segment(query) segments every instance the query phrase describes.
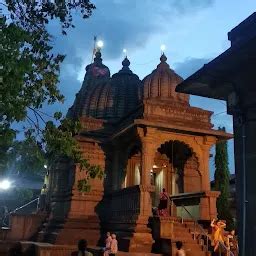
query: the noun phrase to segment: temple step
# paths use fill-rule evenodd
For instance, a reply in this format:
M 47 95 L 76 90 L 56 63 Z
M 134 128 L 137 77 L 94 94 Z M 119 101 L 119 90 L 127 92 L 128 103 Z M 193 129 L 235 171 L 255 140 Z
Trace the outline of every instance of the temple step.
M 179 241 L 183 242 L 184 249 L 187 256 L 205 256 L 210 254 L 207 250 L 207 247 L 203 238 L 205 238 L 207 233 L 207 229 L 205 233 L 202 227 L 190 220 L 181 221 L 181 219 L 175 218 L 161 217 L 159 218 L 151 218 L 151 225 L 153 237 L 155 241 L 155 246 L 154 253 L 161 253 L 174 255 L 176 249 L 175 242 Z

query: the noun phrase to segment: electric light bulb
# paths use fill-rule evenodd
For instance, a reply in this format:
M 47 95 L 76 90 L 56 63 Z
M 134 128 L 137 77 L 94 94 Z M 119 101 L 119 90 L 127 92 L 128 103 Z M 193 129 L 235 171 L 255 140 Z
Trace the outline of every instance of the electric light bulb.
M 163 43 L 160 48 L 162 52 L 166 50 L 166 47 Z
M 97 47 L 102 48 L 104 46 L 104 42 L 101 40 L 100 39 L 97 43 Z

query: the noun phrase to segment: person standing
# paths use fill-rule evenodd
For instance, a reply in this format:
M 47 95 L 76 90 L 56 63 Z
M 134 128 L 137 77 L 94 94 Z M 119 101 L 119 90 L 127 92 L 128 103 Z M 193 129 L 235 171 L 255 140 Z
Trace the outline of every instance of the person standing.
M 225 222 L 221 220 L 217 221 L 218 220 L 213 219 L 211 223 L 211 227 L 213 228 L 213 240 L 214 252 L 217 252 L 218 248 L 219 250 L 221 249 L 220 244 L 223 245 L 225 240 L 224 237 L 224 229 L 226 226 Z
M 228 236 L 227 235 L 228 240 L 227 238 L 228 244 L 227 243 L 228 247 L 233 254 L 234 256 L 238 256 L 238 242 L 235 234 L 235 230 L 232 230 Z
M 113 256 L 115 256 L 117 254 L 118 250 L 118 242 L 116 238 L 116 235 L 114 234 L 112 234 L 112 238 L 110 246 L 110 254 L 108 255 Z
M 165 189 L 164 187 L 162 191 L 160 194 L 160 202 L 158 208 L 160 217 L 161 216 L 167 216 L 168 214 L 168 209 L 167 211 L 168 205 L 168 198 L 169 200 L 168 194 Z
M 107 232 L 107 237 L 105 241 L 105 245 L 104 256 L 108 256 L 110 253 L 111 244 L 112 238 L 110 232 Z
M 44 184 L 41 190 L 41 193 L 39 199 L 39 209 L 40 211 L 44 211 L 46 208 L 46 202 L 47 190 L 47 186 L 48 185 Z

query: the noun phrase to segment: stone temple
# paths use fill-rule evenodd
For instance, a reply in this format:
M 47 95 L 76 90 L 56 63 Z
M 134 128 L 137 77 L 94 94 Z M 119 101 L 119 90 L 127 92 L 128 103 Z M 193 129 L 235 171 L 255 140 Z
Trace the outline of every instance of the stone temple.
M 121 251 L 149 253 L 153 251 L 161 253 L 165 250 L 172 251 L 172 242 L 176 240 L 183 240 L 187 249 L 191 249 L 195 253 L 189 255 L 205 255 L 200 241 L 192 239 L 190 224 L 196 220 L 204 226 L 217 215 L 216 208 L 216 202 L 219 192 L 211 191 L 210 184 L 209 167 L 210 149 L 217 141 L 231 139 L 231 135 L 221 131 L 214 130 L 211 121 L 212 112 L 203 109 L 190 106 L 188 95 L 175 92 L 176 87 L 183 79 L 171 69 L 167 63 L 167 58 L 163 53 L 160 58 L 160 62 L 154 70 L 142 80 L 130 69 L 130 62 L 127 57 L 123 61 L 121 70 L 111 76 L 108 67 L 102 63 L 101 52 L 97 51 L 95 55 L 94 62 L 86 67 L 86 73 L 80 90 L 77 94 L 74 103 L 67 113 L 70 118 L 80 118 L 83 128 L 76 138 L 81 146 L 84 154 L 91 164 L 100 166 L 104 172 L 104 179 L 90 179 L 91 188 L 89 192 L 80 191 L 78 187 L 79 181 L 85 179 L 86 173 L 77 166 L 64 160 L 54 169 L 50 171 L 48 193 L 52 210 L 37 235 L 37 241 L 48 242 L 58 245 L 75 245 L 79 239 L 83 238 L 87 239 L 90 246 L 101 245 L 106 231 L 116 233 Z M 169 217 L 155 217 L 152 210 L 159 205 L 159 195 L 164 187 L 170 196 Z

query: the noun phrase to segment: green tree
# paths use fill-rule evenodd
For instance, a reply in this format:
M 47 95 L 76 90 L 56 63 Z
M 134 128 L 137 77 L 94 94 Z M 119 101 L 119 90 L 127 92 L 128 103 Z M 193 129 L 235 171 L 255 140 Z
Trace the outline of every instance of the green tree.
M 227 141 L 221 141 L 216 144 L 215 165 L 215 172 L 214 176 L 215 182 L 215 190 L 222 192 L 217 200 L 217 205 L 218 219 L 222 219 L 227 221 L 227 229 L 230 229 L 229 230 L 234 228 L 234 224 L 232 216 L 230 210 L 229 195 L 230 197 L 229 186 L 230 174 L 228 166 L 228 160 Z M 223 128 L 219 128 L 219 130 L 221 130 L 225 131 L 225 130 L 224 126 Z
M 52 20 L 58 20 L 63 34 L 66 35 L 69 29 L 74 27 L 72 15 L 76 9 L 84 19 L 90 17 L 95 6 L 89 0 L 71 1 L 41 1 L 19 0 L 7 0 L 0 4 L 4 7 L 5 14 L 0 17 L 0 84 L 0 176 L 5 172 L 13 161 L 19 166 L 22 171 L 27 166 L 33 166 L 32 170 L 41 169 L 46 160 L 55 161 L 60 157 L 67 157 L 93 173 L 92 177 L 100 175 L 98 168 L 91 167 L 80 151 L 79 146 L 74 137 L 79 131 L 79 122 L 75 120 L 70 120 L 63 118 L 60 112 L 55 113 L 51 120 L 43 113 L 42 109 L 44 104 L 50 105 L 59 102 L 64 102 L 64 98 L 58 87 L 60 66 L 66 56 L 54 52 L 54 39 L 47 29 L 47 24 Z M 24 133 L 25 140 L 21 142 L 15 141 L 17 133 Z M 23 123 L 22 131 L 13 128 L 16 123 Z

